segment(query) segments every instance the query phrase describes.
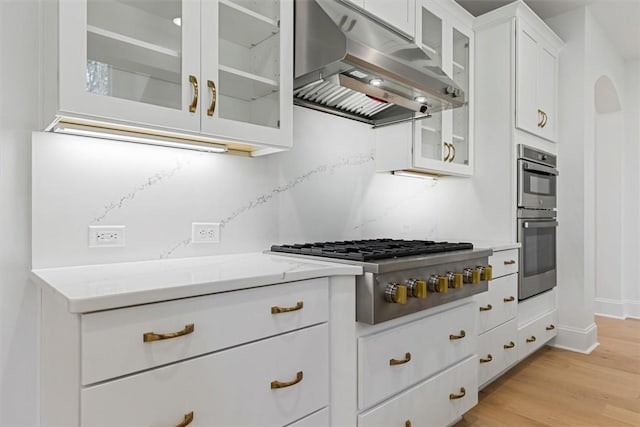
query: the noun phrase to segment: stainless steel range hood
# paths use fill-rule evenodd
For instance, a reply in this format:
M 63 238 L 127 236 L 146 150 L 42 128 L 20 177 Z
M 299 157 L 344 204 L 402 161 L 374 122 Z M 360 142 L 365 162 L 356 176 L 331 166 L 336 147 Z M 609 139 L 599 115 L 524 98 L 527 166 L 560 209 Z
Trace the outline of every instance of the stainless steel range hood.
M 295 61 L 294 104 L 303 106 L 361 121 L 378 126 L 412 118 L 416 112 L 427 114 L 462 106 L 465 102 L 465 94 L 442 69 L 436 66 L 442 62 L 431 53 L 425 52 L 410 40 L 352 6 L 337 0 L 295 0 Z

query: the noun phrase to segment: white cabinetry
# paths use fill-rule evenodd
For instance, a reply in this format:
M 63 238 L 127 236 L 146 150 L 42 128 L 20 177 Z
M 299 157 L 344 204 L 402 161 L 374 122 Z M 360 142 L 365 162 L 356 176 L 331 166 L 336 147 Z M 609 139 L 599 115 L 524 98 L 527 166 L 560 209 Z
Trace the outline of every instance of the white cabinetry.
M 257 2 L 242 0 L 175 0 L 156 3 L 119 0 L 63 0 L 44 3 L 46 17 L 44 58 L 45 72 L 45 127 L 50 128 L 59 123 L 69 126 L 89 126 L 204 142 L 220 141 L 235 149 L 259 154 L 258 148 L 286 149 L 292 145 L 292 47 L 293 5 L 291 0 L 268 0 Z
M 378 171 L 406 170 L 438 174 L 468 176 L 473 175 L 473 116 L 474 46 L 473 17 L 456 3 L 442 0 L 416 0 L 416 36 L 415 41 L 432 59 L 433 65 L 442 69 L 464 91 L 467 102 L 460 108 L 433 113 L 431 117 L 404 124 L 385 127 L 376 130 L 377 166 Z
M 328 413 L 318 412 L 329 406 L 329 279 L 310 280 L 124 308 L 80 314 L 69 313 L 64 303 L 54 294 L 43 292 L 42 331 L 43 340 L 42 425 L 87 426 L 140 425 L 178 425 L 189 418 L 192 426 L 226 425 L 243 426 L 284 426 L 311 415 L 302 425 L 326 425 Z
M 362 8 L 380 20 L 400 31 L 413 38 L 415 33 L 415 0 L 347 0 Z
M 358 408 L 361 412 L 357 416 L 359 426 L 424 425 L 449 425 L 477 403 L 477 349 L 474 304 L 469 302 L 408 322 L 399 319 L 374 326 L 360 325 L 358 343 Z
M 557 292 L 555 287 L 553 289 L 533 297 L 527 299 L 519 303 L 518 326 L 518 356 L 519 360 L 523 359 L 547 343 L 557 335 Z
M 526 17 L 520 16 L 517 21 L 517 34 L 516 55 L 517 59 L 516 74 L 516 126 L 521 129 L 551 141 L 557 141 L 557 70 L 558 54 L 561 43 L 555 34 L 546 28 L 538 25 L 536 30 L 537 21 L 527 21 Z
M 478 354 L 479 358 L 478 383 L 481 388 L 485 386 L 498 375 L 517 361 L 518 349 L 517 323 L 516 319 L 518 306 L 517 293 L 518 249 L 496 251 L 489 259 L 489 264 L 493 266 L 494 278 L 489 284 L 489 291 L 475 296 L 478 331 Z

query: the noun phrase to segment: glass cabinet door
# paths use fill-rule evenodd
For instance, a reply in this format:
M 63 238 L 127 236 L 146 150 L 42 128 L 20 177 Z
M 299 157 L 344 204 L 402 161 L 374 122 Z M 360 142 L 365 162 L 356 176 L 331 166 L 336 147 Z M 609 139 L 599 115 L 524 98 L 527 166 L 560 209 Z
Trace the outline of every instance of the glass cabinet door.
M 470 153 L 469 146 L 469 97 L 470 93 L 469 80 L 470 52 L 469 48 L 470 38 L 453 27 L 452 32 L 452 77 L 455 83 L 464 91 L 467 103 L 461 107 L 452 110 L 452 131 L 450 144 L 450 148 L 452 152 L 449 157 L 450 163 L 462 165 L 470 165 L 469 158 Z
M 218 135 L 222 134 L 246 141 L 260 141 L 275 145 L 290 143 L 290 139 L 284 138 L 279 130 L 290 128 L 291 91 L 292 81 L 292 29 L 293 9 L 291 0 L 219 0 L 215 2 L 202 2 L 203 45 L 202 50 L 202 76 L 206 86 L 205 104 L 202 113 L 202 128 L 204 132 Z
M 85 114 L 105 119 L 181 129 L 199 130 L 198 93 L 200 38 L 199 2 L 191 0 L 68 0 L 59 2 L 60 24 L 60 110 Z

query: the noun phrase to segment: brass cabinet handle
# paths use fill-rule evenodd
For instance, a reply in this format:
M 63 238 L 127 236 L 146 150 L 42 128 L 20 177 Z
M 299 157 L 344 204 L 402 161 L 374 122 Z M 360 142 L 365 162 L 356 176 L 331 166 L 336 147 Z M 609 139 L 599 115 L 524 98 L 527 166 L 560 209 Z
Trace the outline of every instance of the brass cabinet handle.
M 193 75 L 189 75 L 189 82 L 192 84 L 194 92 L 193 98 L 191 103 L 189 107 L 189 112 L 193 113 L 196 112 L 198 101 L 199 91 L 199 87 L 197 78 Z
M 454 143 L 451 143 L 449 144 L 452 151 L 452 155 L 450 159 L 449 158 L 449 162 L 453 162 L 453 161 L 455 158 L 456 154 L 456 150 L 454 145 L 452 144 Z
M 493 308 L 491 304 L 487 304 L 487 306 L 485 307 L 479 307 L 479 311 L 481 312 L 485 311 L 489 311 Z
M 411 354 L 408 352 L 407 352 L 404 359 L 400 359 L 400 360 L 391 358 L 389 362 L 390 366 L 399 365 L 407 363 L 411 360 Z
M 479 361 L 481 364 L 484 363 L 488 363 L 492 361 L 493 359 L 492 355 L 488 353 L 487 358 L 480 358 Z
M 282 382 L 275 380 L 270 383 L 270 387 L 271 389 L 275 389 L 284 388 L 292 386 L 301 382 L 303 378 L 303 371 L 299 371 L 298 373 L 297 371 L 296 377 L 294 380 L 287 382 Z
M 449 395 L 449 399 L 452 400 L 463 398 L 466 394 L 466 391 L 464 387 L 461 387 L 459 393 L 460 394 L 456 394 L 452 393 Z
M 449 143 L 445 142 L 444 143 L 444 144 L 447 149 L 447 153 L 444 159 L 444 162 L 448 162 L 451 152 L 451 148 Z
M 511 296 L 507 298 L 503 298 L 503 302 L 512 302 L 516 299 L 515 298 L 514 296 Z
M 514 260 L 505 260 L 504 263 L 504 265 L 512 265 L 516 264 L 516 261 Z
M 207 111 L 207 115 L 209 116 L 213 116 L 216 107 L 217 97 L 217 92 L 215 84 L 212 80 L 207 80 L 207 85 L 210 90 L 211 90 L 212 100 L 211 98 L 211 103 Z
M 548 114 L 547 116 L 546 112 L 542 111 L 543 119 L 543 121 L 540 127 L 543 128 L 546 126 L 548 119 Z
M 537 112 L 538 112 L 539 120 L 537 124 L 538 127 L 542 127 L 542 124 L 544 120 L 544 117 L 542 115 L 543 111 L 540 109 L 538 109 Z
M 550 324 L 550 325 L 546 327 L 547 332 L 548 331 L 556 329 L 554 328 L 556 327 L 552 324 Z
M 466 335 L 465 331 L 463 330 L 461 330 L 459 334 L 459 335 L 450 334 L 449 337 L 450 340 L 456 340 L 464 338 Z
M 186 335 L 194 332 L 194 324 L 187 324 L 182 330 L 175 332 L 169 333 L 159 334 L 152 332 L 147 332 L 143 334 L 143 342 L 150 342 L 162 340 L 170 339 Z
M 508 344 L 504 344 L 503 347 L 505 349 L 509 349 L 514 348 L 516 344 L 512 341 L 511 340 Z
M 192 411 L 184 415 L 183 421 L 176 425 L 176 427 L 185 427 L 189 425 L 193 420 L 194 416 L 194 412 Z
M 411 427 L 411 422 L 410 420 L 406 420 L 405 423 L 405 427 Z
M 532 343 L 536 341 L 536 337 L 535 336 L 531 336 L 531 337 L 526 339 L 527 344 L 528 343 Z
M 294 307 L 286 307 L 272 306 L 271 309 L 271 314 L 275 314 L 289 312 L 300 310 L 303 308 L 303 301 L 298 301 Z

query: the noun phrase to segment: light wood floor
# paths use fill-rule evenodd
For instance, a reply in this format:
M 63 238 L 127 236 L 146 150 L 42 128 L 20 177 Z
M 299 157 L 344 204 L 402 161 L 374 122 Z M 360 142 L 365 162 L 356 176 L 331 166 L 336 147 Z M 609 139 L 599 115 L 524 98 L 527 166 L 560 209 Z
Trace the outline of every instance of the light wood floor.
M 640 426 L 640 320 L 620 320 L 602 317 L 597 317 L 599 347 L 589 355 L 545 347 L 521 363 L 480 392 L 478 405 L 465 415 L 454 427 L 515 426 L 607 426 Z

